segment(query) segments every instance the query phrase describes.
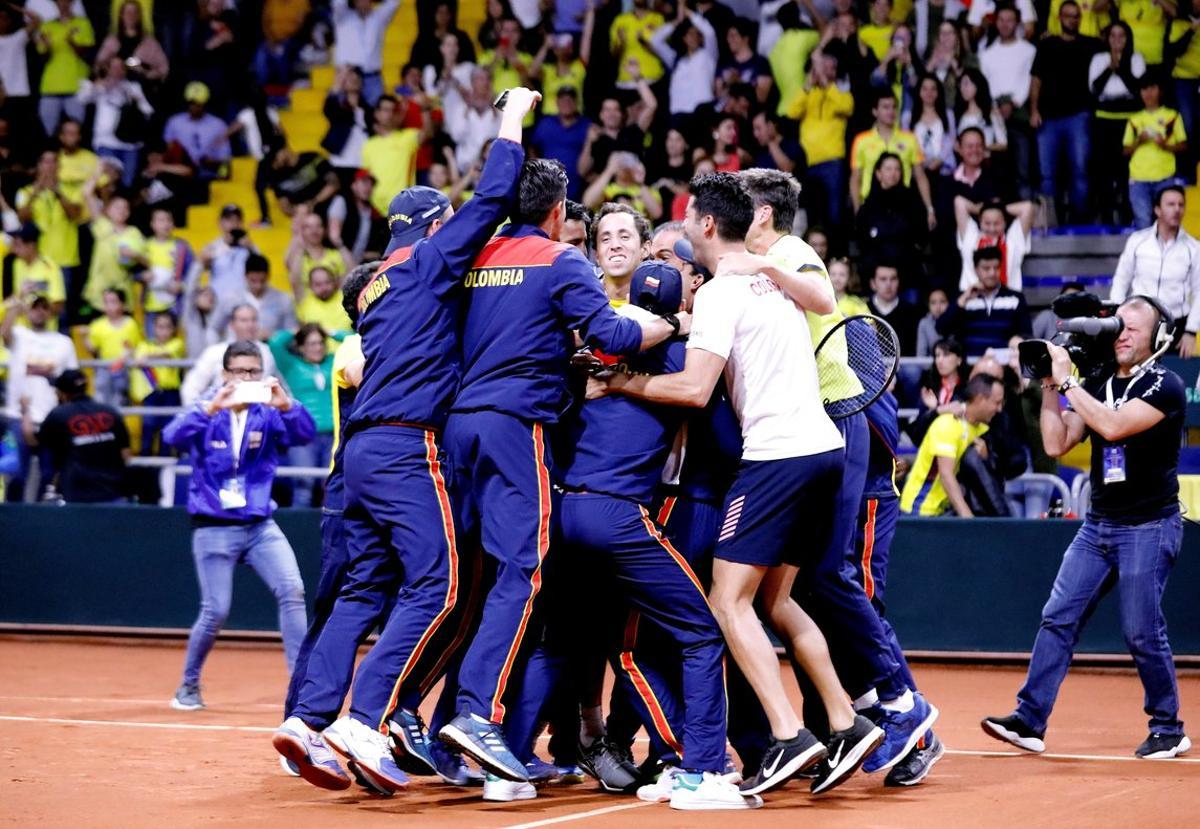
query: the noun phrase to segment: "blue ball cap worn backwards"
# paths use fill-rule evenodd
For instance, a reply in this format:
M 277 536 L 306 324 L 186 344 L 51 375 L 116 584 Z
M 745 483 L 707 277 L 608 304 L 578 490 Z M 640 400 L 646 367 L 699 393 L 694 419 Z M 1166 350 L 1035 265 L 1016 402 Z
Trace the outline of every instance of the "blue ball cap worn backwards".
M 630 302 L 658 315 L 678 313 L 682 302 L 682 277 L 678 270 L 660 261 L 650 260 L 639 265 L 633 274 L 630 286 Z
M 450 202 L 446 195 L 434 188 L 418 185 L 406 189 L 392 199 L 389 208 L 387 219 L 392 238 L 385 253 L 389 255 L 397 249 L 410 246 L 425 237 L 428 226 L 435 220 L 440 218 L 450 206 Z

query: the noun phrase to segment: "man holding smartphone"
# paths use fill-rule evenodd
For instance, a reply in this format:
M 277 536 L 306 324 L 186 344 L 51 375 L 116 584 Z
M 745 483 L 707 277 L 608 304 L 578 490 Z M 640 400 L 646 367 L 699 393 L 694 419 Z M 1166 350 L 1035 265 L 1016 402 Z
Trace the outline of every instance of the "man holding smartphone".
M 170 705 L 179 711 L 205 708 L 200 691 L 200 671 L 230 611 L 234 568 L 243 560 L 264 580 L 276 599 L 287 664 L 290 672 L 306 630 L 304 587 L 292 547 L 271 517 L 276 505 L 270 496 L 279 457 L 288 447 L 309 442 L 315 435 L 315 424 L 307 409 L 291 400 L 275 377 L 263 379 L 263 361 L 256 343 L 238 340 L 226 348 L 223 358 L 223 384 L 218 391 L 175 417 L 163 431 L 163 442 L 188 453 L 193 465 L 187 506 L 193 525 L 192 547 L 201 594 L 200 613 L 190 633 L 182 681 Z

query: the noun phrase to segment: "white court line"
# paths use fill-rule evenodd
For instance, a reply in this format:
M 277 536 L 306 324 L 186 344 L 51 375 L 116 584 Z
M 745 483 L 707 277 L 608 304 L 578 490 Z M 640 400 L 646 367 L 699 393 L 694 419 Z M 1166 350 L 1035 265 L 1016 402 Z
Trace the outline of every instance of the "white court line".
M 132 721 L 104 721 L 100 720 L 8 715 L 0 715 L 0 721 L 45 723 L 52 724 L 162 729 L 272 733 L 276 728 L 260 726 Z M 963 756 L 994 757 L 1008 757 L 1029 756 L 1053 759 L 1105 762 L 1156 762 L 1142 760 L 1131 755 L 1100 755 L 1047 753 L 1037 754 L 1030 752 L 982 750 L 963 750 L 947 749 L 947 754 Z M 1170 760 L 1171 764 L 1200 764 L 1200 758 L 1177 757 Z M 541 826 L 545 823 L 521 824 L 522 827 Z M 631 808 L 636 804 L 629 804 L 620 808 Z M 638 742 L 644 742 L 647 738 L 638 738 Z M 548 739 L 545 734 L 538 739 Z
M 1132 755 L 1125 756 L 1052 753 L 1040 753 L 1020 751 L 955 750 L 947 749 L 946 753 L 954 755 L 988 757 L 1007 757 L 1030 756 L 1053 759 L 1093 761 L 1105 761 L 1153 763 L 1163 761 L 1147 761 Z M 1196 764 L 1200 763 L 1200 758 L 1175 757 L 1169 760 L 1170 764 L 1185 763 Z
M 77 703 L 92 703 L 122 705 L 161 705 L 170 699 L 107 698 L 15 695 L 0 695 L 0 700 Z M 248 708 L 279 709 L 280 705 L 276 703 L 245 703 L 234 707 L 239 709 Z
M 267 733 L 274 732 L 276 728 L 252 726 L 180 723 L 163 723 L 128 721 L 103 721 L 97 720 L 0 715 L 0 721 L 44 723 L 48 724 L 79 725 L 163 729 L 218 731 L 230 731 Z
M 506 826 L 505 829 L 534 829 L 540 827 L 558 824 L 612 813 L 627 810 L 663 804 L 640 802 L 630 803 L 607 807 L 530 822 Z

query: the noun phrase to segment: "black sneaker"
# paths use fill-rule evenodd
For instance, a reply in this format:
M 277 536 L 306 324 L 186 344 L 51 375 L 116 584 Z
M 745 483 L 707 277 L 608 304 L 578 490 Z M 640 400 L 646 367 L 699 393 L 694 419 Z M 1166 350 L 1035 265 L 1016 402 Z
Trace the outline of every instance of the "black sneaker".
M 996 739 L 1008 743 L 1026 751 L 1037 753 L 1045 752 L 1044 731 L 1036 731 L 1030 727 L 1014 713 L 1005 717 L 987 717 L 981 721 L 981 726 L 984 732 Z
M 587 773 L 598 781 L 602 790 L 611 793 L 628 793 L 634 791 L 645 782 L 641 777 L 637 767 L 617 749 L 609 743 L 606 737 L 595 738 L 589 746 L 579 745 L 579 764 Z
M 916 747 L 888 772 L 884 785 L 888 787 L 905 787 L 917 785 L 925 779 L 934 764 L 944 756 L 945 750 L 943 745 L 931 729 L 925 736 L 925 745 Z
M 856 715 L 854 723 L 850 728 L 833 733 L 827 747 L 828 773 L 812 781 L 811 788 L 812 794 L 819 794 L 830 790 L 848 779 L 862 764 L 869 754 L 879 746 L 885 738 L 884 730 L 862 715 Z
M 756 774 L 740 786 L 740 790 L 743 795 L 753 795 L 760 794 L 783 785 L 794 776 L 823 759 L 825 755 L 825 747 L 806 729 L 802 728 L 794 738 L 782 741 L 771 738 Z
M 1182 734 L 1170 735 L 1151 733 L 1145 741 L 1134 751 L 1137 758 L 1154 760 L 1163 759 L 1169 759 L 1185 753 L 1191 748 L 1191 743 L 1188 737 Z

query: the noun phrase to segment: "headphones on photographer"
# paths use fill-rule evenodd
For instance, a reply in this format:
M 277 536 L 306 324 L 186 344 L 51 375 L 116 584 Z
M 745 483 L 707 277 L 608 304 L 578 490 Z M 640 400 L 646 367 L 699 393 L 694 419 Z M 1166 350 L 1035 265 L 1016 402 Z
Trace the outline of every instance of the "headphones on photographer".
M 1124 305 L 1132 300 L 1142 300 L 1156 310 L 1157 318 L 1151 337 L 1151 344 L 1152 352 L 1156 352 L 1172 343 L 1174 339 L 1175 327 L 1175 318 L 1160 301 L 1153 297 L 1146 295 L 1132 295 L 1120 304 Z

